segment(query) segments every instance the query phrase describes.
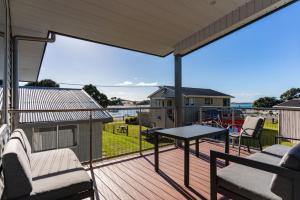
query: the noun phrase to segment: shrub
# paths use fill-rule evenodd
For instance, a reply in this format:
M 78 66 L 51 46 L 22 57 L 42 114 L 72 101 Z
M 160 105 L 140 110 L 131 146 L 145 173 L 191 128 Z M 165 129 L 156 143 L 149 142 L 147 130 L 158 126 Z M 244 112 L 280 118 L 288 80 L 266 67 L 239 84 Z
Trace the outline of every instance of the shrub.
M 134 125 L 138 125 L 138 117 L 134 116 L 135 117 L 128 117 L 125 119 L 125 123 L 127 124 Z

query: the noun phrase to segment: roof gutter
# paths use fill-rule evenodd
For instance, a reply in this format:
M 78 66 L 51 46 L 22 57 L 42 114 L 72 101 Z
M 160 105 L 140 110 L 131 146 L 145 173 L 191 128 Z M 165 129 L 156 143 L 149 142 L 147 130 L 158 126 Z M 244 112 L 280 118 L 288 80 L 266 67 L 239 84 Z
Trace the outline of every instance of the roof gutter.
M 56 35 L 53 33 L 51 33 L 50 38 L 46 37 L 48 38 L 37 37 L 27 36 L 18 35 L 14 36 L 14 40 L 32 41 L 37 42 L 43 42 L 52 43 L 56 41 Z
M 19 109 L 19 62 L 18 64 L 19 58 L 19 45 L 18 41 L 22 40 L 23 41 L 43 42 L 49 43 L 48 42 L 52 43 L 55 42 L 56 38 L 55 34 L 52 33 L 50 38 L 43 38 L 39 37 L 25 36 L 17 35 L 13 37 L 13 59 L 12 78 L 12 108 L 15 109 Z M 19 121 L 19 117 L 17 114 L 13 119 L 13 128 L 17 127 Z

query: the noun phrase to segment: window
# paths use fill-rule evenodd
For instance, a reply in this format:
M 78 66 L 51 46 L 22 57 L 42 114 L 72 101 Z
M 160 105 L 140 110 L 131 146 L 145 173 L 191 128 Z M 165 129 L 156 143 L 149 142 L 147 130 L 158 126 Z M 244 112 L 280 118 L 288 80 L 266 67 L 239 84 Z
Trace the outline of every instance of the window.
M 78 127 L 78 125 L 60 125 L 62 126 L 46 127 L 34 128 L 33 131 L 33 136 L 32 140 L 34 151 L 43 151 L 53 149 L 70 147 L 75 146 L 77 145 Z
M 75 146 L 77 145 L 77 126 L 73 125 L 67 125 L 65 126 L 59 126 L 58 129 L 58 148 L 63 148 Z
M 189 98 L 189 105 L 194 105 L 194 98 Z
M 205 105 L 212 105 L 213 103 L 213 98 L 205 98 Z
M 185 98 L 185 105 L 188 106 L 189 104 L 189 98 Z
M 34 128 L 33 136 L 32 140 L 34 151 L 41 151 L 45 150 L 56 149 L 57 147 L 57 127 L 48 127 L 44 128 Z
M 230 99 L 223 99 L 223 106 L 230 106 Z

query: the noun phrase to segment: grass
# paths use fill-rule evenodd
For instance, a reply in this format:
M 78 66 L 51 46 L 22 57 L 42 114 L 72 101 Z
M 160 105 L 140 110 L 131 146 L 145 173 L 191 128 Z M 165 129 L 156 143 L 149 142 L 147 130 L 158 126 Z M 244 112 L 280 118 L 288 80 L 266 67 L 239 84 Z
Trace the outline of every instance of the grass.
M 139 125 L 128 125 L 123 121 L 117 121 L 105 124 L 102 134 L 103 134 L 103 157 L 110 157 L 119 155 L 127 153 L 135 152 L 139 151 Z M 261 138 L 262 145 L 264 148 L 268 146 L 273 145 L 275 141 L 275 138 L 278 134 L 278 123 L 274 124 L 270 121 L 267 120 L 265 123 L 263 132 Z M 147 140 L 145 136 L 142 136 L 142 149 L 148 149 L 154 147 L 152 140 Z M 257 142 L 252 140 L 243 140 L 242 143 L 245 144 L 249 144 L 250 146 L 258 148 L 259 147 Z M 128 126 L 128 137 L 126 133 L 119 133 L 116 129 L 121 126 Z M 160 145 L 168 144 L 172 142 L 172 140 L 161 140 Z M 281 144 L 289 146 L 293 145 L 290 141 L 282 141 Z M 147 127 L 141 126 L 142 130 L 147 130 Z
M 104 127 L 102 132 L 103 136 L 102 139 L 104 140 L 102 141 L 103 147 L 103 156 L 106 157 L 110 157 L 119 155 L 127 153 L 135 152 L 139 151 L 140 147 L 139 138 L 139 131 L 140 129 L 139 125 L 128 125 L 123 121 L 114 121 L 116 122 L 107 123 Z M 152 142 L 148 140 L 147 141 L 145 136 L 142 136 L 142 149 L 146 149 L 153 148 L 154 146 Z M 127 126 L 128 128 L 128 137 L 126 133 L 118 133 L 117 128 L 121 126 Z M 172 142 L 169 140 L 161 140 L 160 145 L 166 144 Z M 141 128 L 142 130 L 146 130 L 149 128 L 142 126 Z

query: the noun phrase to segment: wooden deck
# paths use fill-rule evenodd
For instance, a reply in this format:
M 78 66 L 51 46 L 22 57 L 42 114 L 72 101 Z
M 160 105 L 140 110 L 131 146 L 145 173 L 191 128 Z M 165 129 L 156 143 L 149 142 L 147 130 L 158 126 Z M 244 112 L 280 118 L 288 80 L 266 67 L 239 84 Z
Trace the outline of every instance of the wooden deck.
M 211 149 L 212 149 L 224 152 L 224 144 L 205 141 L 200 143 L 200 159 L 193 155 L 190 156 L 190 188 L 185 188 L 183 181 L 183 150 L 175 148 L 169 149 L 161 149 L 165 151 L 160 153 L 160 173 L 155 173 L 154 166 L 153 155 L 154 154 L 136 158 L 132 156 L 114 161 L 108 161 L 95 164 L 92 174 L 90 173 L 94 180 L 97 193 L 96 194 L 96 199 L 114 200 L 123 199 L 147 200 L 149 199 L 158 200 L 175 199 L 179 200 L 184 199 L 209 199 L 210 193 L 209 151 Z M 237 155 L 237 148 L 231 148 L 230 151 L 231 154 Z M 247 151 L 241 151 L 243 156 L 248 155 Z M 225 199 L 225 198 L 219 195 L 219 199 Z

